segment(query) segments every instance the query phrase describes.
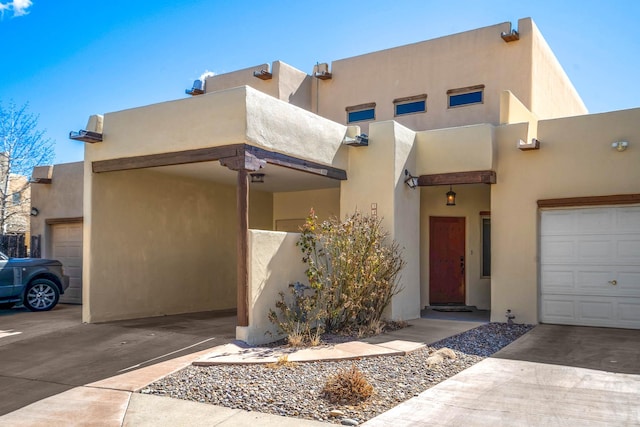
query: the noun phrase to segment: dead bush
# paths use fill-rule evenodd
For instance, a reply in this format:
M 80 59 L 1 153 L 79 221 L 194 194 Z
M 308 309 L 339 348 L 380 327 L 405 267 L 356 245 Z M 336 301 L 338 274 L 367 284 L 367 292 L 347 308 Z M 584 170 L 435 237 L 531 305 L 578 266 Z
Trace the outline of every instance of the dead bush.
M 323 389 L 323 396 L 332 403 L 341 403 L 345 404 L 356 405 L 366 400 L 372 395 L 374 390 L 372 385 L 368 381 L 362 372 L 354 365 L 349 370 L 341 370 L 337 373 L 329 377 L 326 382 Z

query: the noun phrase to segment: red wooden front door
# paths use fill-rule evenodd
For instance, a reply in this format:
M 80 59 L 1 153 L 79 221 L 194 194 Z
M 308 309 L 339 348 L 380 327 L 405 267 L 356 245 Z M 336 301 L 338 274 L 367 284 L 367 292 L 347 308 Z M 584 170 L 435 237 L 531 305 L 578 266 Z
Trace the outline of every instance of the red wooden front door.
M 430 217 L 430 249 L 429 254 L 430 264 L 430 304 L 465 303 L 465 218 L 451 217 Z

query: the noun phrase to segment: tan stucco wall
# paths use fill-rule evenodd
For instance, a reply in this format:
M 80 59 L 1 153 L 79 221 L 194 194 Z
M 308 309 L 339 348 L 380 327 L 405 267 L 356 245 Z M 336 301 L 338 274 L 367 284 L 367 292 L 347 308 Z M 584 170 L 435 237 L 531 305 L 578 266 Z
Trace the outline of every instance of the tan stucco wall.
M 489 211 L 491 202 L 491 186 L 486 184 L 453 186 L 453 190 L 457 193 L 456 206 L 446 206 L 446 199 L 445 194 L 449 190 L 449 186 L 421 187 L 420 247 L 421 285 L 420 297 L 421 307 L 429 306 L 429 253 L 430 231 L 430 217 L 465 217 L 465 285 L 465 303 L 483 309 L 490 309 L 491 299 L 491 279 L 481 277 L 481 219 L 480 212 Z
M 435 39 L 335 61 L 331 65 L 333 79 L 319 82 L 319 114 L 340 123 L 346 123 L 345 107 L 372 102 L 376 103 L 376 121 L 393 119 L 414 130 L 422 130 L 458 126 L 479 123 L 499 123 L 499 94 L 501 90 L 510 89 L 527 105 L 531 102 L 531 31 L 530 20 L 520 20 L 521 41 L 506 44 L 499 35 L 503 31 L 509 31 L 510 23 L 504 23 Z M 484 103 L 448 109 L 447 90 L 472 86 L 484 84 Z M 427 112 L 394 117 L 394 99 L 427 93 Z M 367 132 L 368 122 L 360 122 L 360 126 Z M 316 106 L 315 94 L 311 105 Z
M 340 217 L 340 188 L 330 188 L 317 190 L 274 193 L 273 213 L 274 223 L 274 230 L 278 220 L 294 220 L 305 219 L 309 214 L 312 207 L 320 222 L 333 217 Z
M 48 184 L 31 184 L 31 205 L 39 210 L 38 216 L 31 216 L 31 235 L 42 235 L 41 248 L 43 257 L 49 257 L 51 248 L 49 240 L 50 234 L 45 221 L 53 219 L 78 218 L 83 217 L 83 162 L 75 162 L 44 167 L 51 168 L 51 176 L 52 182 Z
M 215 75 L 206 78 L 205 89 L 207 94 L 218 91 L 225 90 L 242 86 L 250 86 L 257 90 L 277 98 L 279 98 L 279 92 L 277 82 L 275 79 L 264 80 L 254 77 L 253 73 L 262 70 L 268 70 L 273 73 L 270 64 L 262 64 L 243 69 Z
M 253 229 L 268 230 L 273 230 L 273 220 L 274 198 L 272 193 L 260 191 L 255 191 L 254 189 L 250 189 L 249 194 L 249 227 Z
M 247 143 L 296 157 L 345 169 L 346 159 L 347 148 L 342 142 L 347 132 L 347 127 L 318 116 L 308 111 L 266 95 L 246 86 L 246 133 L 245 138 Z M 213 123 L 211 131 L 215 132 Z
M 236 307 L 236 192 L 234 187 L 158 173 L 151 170 L 138 170 L 95 174 L 90 178 L 91 196 L 87 205 L 90 210 L 90 221 L 85 221 L 83 321 L 94 322 L 210 310 L 230 309 Z
M 492 237 L 492 290 L 491 297 L 492 321 L 504 321 L 505 309 L 511 309 L 516 315 L 516 322 L 538 322 L 538 316 L 538 233 L 539 213 L 536 202 L 541 199 L 640 193 L 640 129 L 637 125 L 640 121 L 640 108 L 608 113 L 540 121 L 538 125 L 538 138 L 541 142 L 540 150 L 523 152 L 516 148 L 515 142 L 527 133 L 527 124 L 504 125 L 496 128 L 498 146 L 497 183 L 491 187 Z M 610 143 L 620 140 L 629 141 L 630 147 L 624 152 L 617 152 Z
M 171 152 L 233 144 L 246 143 L 316 162 L 340 167 L 345 164 L 345 149 L 341 143 L 347 131 L 346 127 L 317 116 L 308 111 L 274 98 L 245 85 L 238 88 L 117 112 L 104 114 L 104 135 L 103 142 L 85 145 L 85 160 L 92 161 Z M 308 149 L 310 144 L 314 146 L 313 150 Z
M 300 235 L 296 233 L 273 232 L 254 230 L 249 231 L 249 264 L 250 268 L 249 279 L 249 327 L 236 327 L 236 338 L 244 341 L 252 345 L 257 345 L 278 339 L 277 328 L 268 319 L 269 308 L 275 310 L 275 304 L 279 297 L 278 292 L 284 292 L 288 297 L 289 293 L 288 285 L 297 281 L 307 283 L 305 272 L 305 265 L 301 261 L 300 251 L 296 244 Z
M 527 104 L 529 109 L 539 117 L 548 119 L 562 117 L 586 114 L 588 110 L 567 75 L 540 32 L 534 22 L 530 21 L 529 24 L 532 29 L 532 52 L 533 56 L 531 73 L 532 79 L 532 92 L 531 103 Z
M 411 172 L 415 175 L 424 175 L 457 172 L 487 170 L 492 170 L 495 158 L 494 135 L 494 126 L 487 124 L 480 124 L 453 128 L 449 128 L 426 131 L 416 133 L 416 170 Z
M 311 86 L 312 77 L 306 73 L 295 68 L 281 61 L 274 61 L 272 65 L 264 64 L 256 66 L 221 74 L 217 74 L 206 78 L 205 91 L 209 93 L 241 86 L 250 86 L 255 89 L 279 99 L 308 110 L 310 109 L 311 95 Z M 272 74 L 272 78 L 268 80 L 263 80 L 254 76 L 253 73 L 261 70 L 269 70 Z

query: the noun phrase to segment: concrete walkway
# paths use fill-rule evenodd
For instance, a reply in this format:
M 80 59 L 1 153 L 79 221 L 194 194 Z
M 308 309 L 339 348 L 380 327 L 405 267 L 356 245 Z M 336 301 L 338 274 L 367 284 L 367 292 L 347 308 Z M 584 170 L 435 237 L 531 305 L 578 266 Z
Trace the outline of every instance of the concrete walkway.
M 553 426 L 580 425 L 640 425 L 640 376 L 587 369 L 583 368 L 496 357 L 487 359 L 364 424 L 368 426 L 409 425 L 464 426 L 507 425 Z M 147 385 L 198 360 L 203 361 L 219 359 L 223 355 L 230 356 L 230 346 L 202 351 L 72 389 L 24 407 L 0 418 L 0 425 L 23 426 L 205 426 L 326 426 L 326 423 L 239 410 L 163 397 L 135 393 Z M 356 344 L 341 352 L 351 358 L 360 350 L 362 357 L 374 355 L 366 352 L 372 349 L 388 349 L 387 342 L 409 341 L 414 346 L 424 343 L 428 344 L 475 327 L 481 323 L 426 319 L 413 320 L 410 327 L 374 338 L 371 346 Z M 522 348 L 525 353 L 532 340 L 526 335 L 499 352 L 512 357 Z M 243 352 L 246 348 L 236 346 L 236 361 L 248 355 L 255 357 L 255 351 Z M 616 335 L 627 343 L 625 337 L 638 335 L 636 330 Z M 536 345 L 544 345 L 544 327 L 542 333 L 535 336 Z M 333 350 L 328 346 L 321 352 Z M 601 355 L 591 353 L 594 358 Z M 295 357 L 293 351 L 288 357 Z

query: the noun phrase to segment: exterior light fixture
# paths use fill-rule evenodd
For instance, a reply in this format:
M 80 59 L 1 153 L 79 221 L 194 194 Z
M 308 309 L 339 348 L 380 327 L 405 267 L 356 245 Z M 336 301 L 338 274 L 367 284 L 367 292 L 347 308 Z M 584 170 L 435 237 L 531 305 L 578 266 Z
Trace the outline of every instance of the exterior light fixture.
M 35 217 L 36 216 L 39 214 L 39 209 L 35 208 L 37 207 L 32 207 L 30 213 L 30 215 Z
M 616 141 L 618 142 L 613 142 L 611 146 L 617 150 L 617 151 L 621 152 L 626 150 L 628 146 L 629 145 L 627 141 Z
M 264 183 L 264 179 L 265 175 L 264 173 L 252 173 L 250 174 L 251 178 L 251 183 Z
M 446 194 L 446 202 L 447 200 L 446 206 L 455 206 L 456 204 L 456 194 L 452 189 L 451 185 L 450 184 L 450 189 Z
M 418 177 L 413 176 L 409 173 L 408 169 L 405 169 L 405 174 L 406 178 L 405 178 L 404 182 L 409 188 L 414 189 L 418 186 Z

